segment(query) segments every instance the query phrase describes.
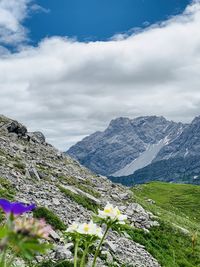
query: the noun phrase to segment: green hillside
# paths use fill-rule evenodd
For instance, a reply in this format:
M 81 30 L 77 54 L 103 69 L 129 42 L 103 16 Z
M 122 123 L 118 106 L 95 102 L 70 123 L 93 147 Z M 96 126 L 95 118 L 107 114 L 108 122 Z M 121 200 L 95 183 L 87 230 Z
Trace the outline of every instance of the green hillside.
M 131 237 L 137 242 L 143 244 L 150 253 L 156 258 L 157 258 L 161 265 L 165 267 L 196 267 L 200 266 L 200 236 L 198 236 L 200 232 L 200 186 L 174 184 L 157 182 L 153 182 L 132 188 L 134 195 L 134 199 L 146 209 L 150 211 L 156 216 L 160 223 L 160 227 L 153 227 L 148 234 L 138 230 L 130 231 Z M 192 238 L 194 238 L 196 243 L 193 249 Z
M 157 206 L 171 212 L 175 212 L 176 214 L 190 219 L 195 222 L 200 222 L 200 186 L 184 184 L 163 183 L 159 182 L 153 182 L 136 187 L 135 186 L 133 190 L 136 196 L 145 200 L 151 199 L 155 201 L 156 206 Z

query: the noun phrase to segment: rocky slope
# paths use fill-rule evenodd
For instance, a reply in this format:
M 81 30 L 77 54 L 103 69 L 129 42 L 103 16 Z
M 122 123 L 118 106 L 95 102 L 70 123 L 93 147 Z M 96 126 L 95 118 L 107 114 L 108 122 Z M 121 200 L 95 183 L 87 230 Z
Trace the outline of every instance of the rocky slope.
M 155 217 L 149 212 L 146 212 L 140 205 L 132 202 L 132 193 L 122 186 L 112 184 L 111 182 L 104 177 L 95 175 L 85 168 L 80 166 L 78 162 L 60 152 L 50 145 L 46 143 L 45 138 L 41 132 L 29 133 L 25 127 L 19 123 L 0 115 L 0 196 L 3 197 L 6 193 L 9 197 L 11 192 L 15 192 L 15 199 L 26 203 L 35 202 L 38 207 L 44 207 L 53 212 L 57 219 L 59 218 L 67 225 L 75 221 L 84 221 L 89 219 L 93 212 L 92 210 L 106 203 L 108 201 L 120 207 L 122 211 L 128 215 L 131 224 L 139 228 L 148 229 L 152 226 L 158 223 L 152 219 Z M 159 266 L 158 262 L 144 249 L 144 247 L 125 237 L 120 237 L 117 233 L 111 232 L 109 236 L 109 241 L 105 244 L 103 253 L 107 255 L 107 261 L 116 262 L 116 266 L 127 266 L 150 267 L 155 267 Z M 57 242 L 56 248 L 46 257 L 55 261 L 65 258 L 71 259 L 72 255 L 70 251 L 71 245 L 64 246 L 61 237 L 61 232 L 55 229 L 51 234 L 53 240 Z M 107 266 L 106 261 L 99 261 L 99 267 Z M 157 131 L 158 139 L 164 136 Z M 38 256 L 37 261 L 43 261 L 42 257 Z M 5 191 L 10 187 L 10 192 Z
M 140 169 L 146 166 L 152 162 L 160 150 L 170 142 L 180 135 L 185 126 L 184 124 L 166 120 L 164 117 L 150 116 L 143 117 L 139 117 L 134 119 L 122 118 L 113 119 L 107 129 L 103 132 L 97 132 L 85 138 L 80 142 L 70 148 L 67 152 L 68 154 L 76 159 L 82 164 L 97 173 L 109 176 L 122 176 L 131 174 Z

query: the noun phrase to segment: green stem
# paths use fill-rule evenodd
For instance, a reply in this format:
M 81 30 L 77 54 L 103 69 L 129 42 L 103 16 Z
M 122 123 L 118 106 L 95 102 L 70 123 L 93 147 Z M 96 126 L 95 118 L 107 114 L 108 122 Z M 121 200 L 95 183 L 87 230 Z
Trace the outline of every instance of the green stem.
M 83 253 L 80 265 L 80 267 L 84 267 L 85 265 L 85 259 L 88 252 L 89 246 L 89 244 L 86 244 L 85 249 Z
M 74 267 L 77 267 L 77 261 L 78 249 L 79 243 L 79 239 L 76 239 L 75 246 L 74 259 Z
M 97 259 L 98 256 L 102 245 L 104 241 L 109 229 L 110 229 L 111 225 L 107 225 L 106 229 L 102 238 L 97 249 L 95 253 L 94 258 L 92 265 L 92 267 L 95 267 Z
M 5 248 L 2 253 L 1 262 L 0 263 L 0 267 L 5 267 L 5 262 L 6 258 L 7 248 Z
M 5 266 L 8 267 L 12 266 L 12 264 L 14 261 L 16 257 L 16 256 L 15 252 L 14 254 L 10 259 L 8 262 L 9 263 Z

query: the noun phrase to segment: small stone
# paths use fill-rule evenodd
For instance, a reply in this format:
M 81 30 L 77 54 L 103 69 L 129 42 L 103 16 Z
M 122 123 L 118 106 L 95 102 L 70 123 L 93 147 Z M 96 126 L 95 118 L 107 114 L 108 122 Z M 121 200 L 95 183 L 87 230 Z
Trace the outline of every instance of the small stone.
M 55 241 L 59 241 L 60 240 L 60 236 L 53 230 L 52 229 L 50 233 L 50 237 L 52 237 Z
M 108 241 L 105 242 L 105 246 L 106 246 L 112 251 L 115 253 L 116 253 L 117 249 L 117 245 L 115 244 L 111 241 L 106 240 Z
M 30 175 L 32 178 L 37 180 L 40 181 L 40 177 L 36 169 L 32 167 L 33 168 L 31 168 L 28 170 Z
M 54 205 L 59 206 L 60 205 L 60 201 L 56 198 L 53 198 L 52 200 Z
M 128 200 L 130 198 L 129 193 L 121 193 L 123 194 L 119 194 L 119 198 L 122 200 Z
M 118 201 L 120 201 L 120 199 L 118 195 L 116 194 L 111 194 L 111 198 L 112 196 L 113 200 Z
M 68 242 L 65 246 L 67 250 L 68 249 L 71 250 L 74 246 L 75 245 L 71 242 L 69 244 Z
M 56 251 L 56 255 L 55 255 L 58 260 L 68 259 L 72 258 L 72 254 L 70 250 L 64 246 L 57 246 Z

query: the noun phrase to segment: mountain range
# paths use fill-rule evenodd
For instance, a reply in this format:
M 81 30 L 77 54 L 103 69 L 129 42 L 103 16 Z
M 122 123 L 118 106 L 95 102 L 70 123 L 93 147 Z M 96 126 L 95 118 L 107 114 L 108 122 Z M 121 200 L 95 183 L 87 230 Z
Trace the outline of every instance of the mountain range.
M 170 182 L 174 182 L 200 184 L 200 117 L 196 117 L 190 124 L 186 124 L 179 122 L 169 121 L 163 117 L 153 116 L 144 116 L 133 119 L 125 118 L 118 118 L 111 121 L 107 129 L 102 132 L 97 132 L 85 138 L 70 148 L 67 152 L 68 154 L 79 161 L 83 165 L 87 167 L 96 173 L 108 176 L 113 181 L 128 185 L 143 183 L 154 180 L 158 180 Z

